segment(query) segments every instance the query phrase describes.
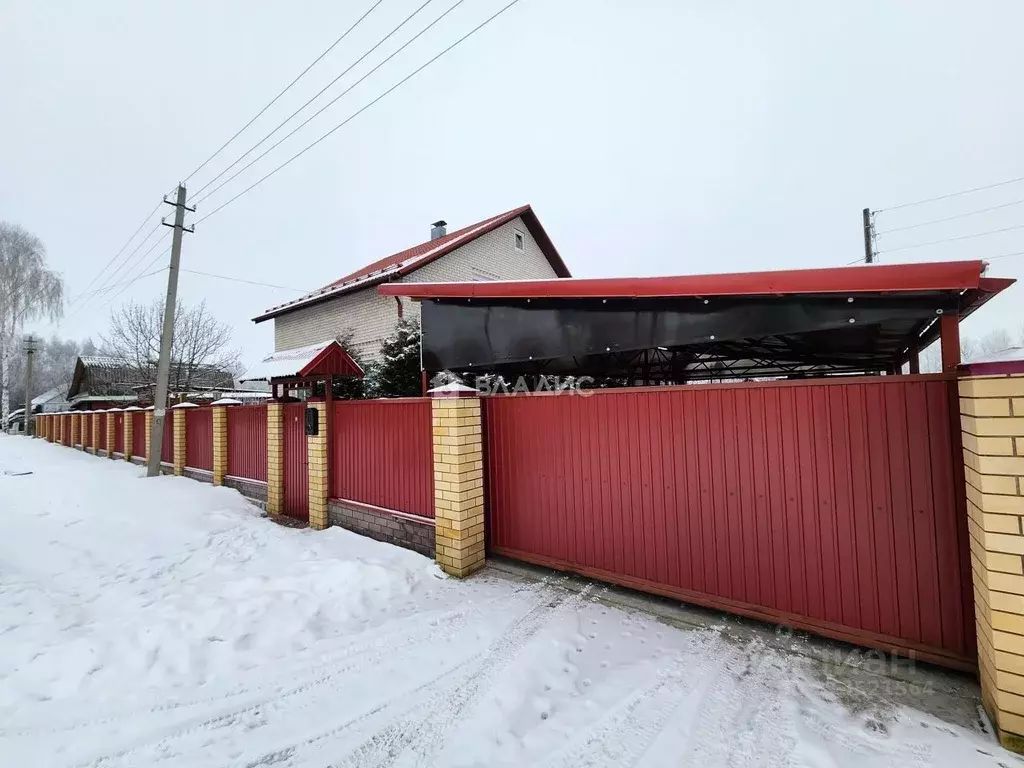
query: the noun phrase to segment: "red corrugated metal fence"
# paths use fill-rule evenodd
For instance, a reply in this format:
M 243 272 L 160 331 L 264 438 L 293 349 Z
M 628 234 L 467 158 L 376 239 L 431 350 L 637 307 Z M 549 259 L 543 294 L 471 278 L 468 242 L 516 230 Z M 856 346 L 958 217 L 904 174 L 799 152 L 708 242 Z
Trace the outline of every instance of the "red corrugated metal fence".
M 164 419 L 161 450 L 161 463 L 173 464 L 174 458 L 174 420 L 173 411 L 168 410 Z
M 62 416 L 63 424 L 63 443 L 66 447 L 71 445 L 71 416 Z
M 233 406 L 227 409 L 228 453 L 228 475 L 236 477 L 257 480 L 265 482 L 267 477 L 267 409 L 265 405 Z
M 590 396 L 498 396 L 484 400 L 490 544 L 494 552 L 579 572 L 682 599 L 790 624 L 857 643 L 909 650 L 953 666 L 971 667 L 976 656 L 965 515 L 957 512 L 964 491 L 958 465 L 959 431 L 952 429 L 951 402 L 956 403 L 955 382 L 939 375 L 599 391 Z
M 137 411 L 129 413 L 132 420 L 132 452 L 133 456 L 141 458 L 147 456 L 148 450 L 146 443 L 146 432 L 145 427 L 146 419 L 146 415 L 144 411 Z
M 428 398 L 410 398 L 336 402 L 334 406 L 332 430 L 330 496 L 427 517 L 434 517 L 433 467 L 431 427 L 431 406 Z
M 99 415 L 99 432 L 97 446 L 99 450 L 107 450 L 107 424 L 108 414 L 102 411 Z
M 186 419 L 186 466 L 193 469 L 212 471 L 213 465 L 213 442 L 212 409 L 207 407 L 185 409 Z
M 125 414 L 121 412 L 116 412 L 108 415 L 115 420 L 114 435 L 114 445 L 113 449 L 115 453 L 124 454 L 124 424 Z

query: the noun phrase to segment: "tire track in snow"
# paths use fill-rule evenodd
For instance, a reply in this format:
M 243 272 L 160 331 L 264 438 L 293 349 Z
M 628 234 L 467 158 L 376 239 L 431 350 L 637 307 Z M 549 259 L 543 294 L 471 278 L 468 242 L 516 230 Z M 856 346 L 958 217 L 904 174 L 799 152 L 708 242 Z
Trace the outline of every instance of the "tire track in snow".
M 697 717 L 690 727 L 690 733 L 695 735 L 681 759 L 680 765 L 702 768 L 751 764 L 773 768 L 788 765 L 792 746 L 786 743 L 784 718 L 769 705 L 776 697 L 777 689 L 785 685 L 781 666 L 777 665 L 775 653 L 756 640 L 738 649 L 720 638 L 716 638 L 704 652 L 726 660 Z
M 208 731 L 239 720 L 246 715 L 264 708 L 272 708 L 290 699 L 304 695 L 345 675 L 374 665 L 399 650 L 420 643 L 420 637 L 413 634 L 397 645 L 380 645 L 383 641 L 379 639 L 372 646 L 348 653 L 342 652 L 333 663 L 319 664 L 309 669 L 330 670 L 321 674 L 304 678 L 297 684 L 283 690 L 276 684 L 270 684 L 254 690 L 246 689 L 227 696 L 219 696 L 202 703 L 213 704 L 223 702 L 228 698 L 237 698 L 249 695 L 240 702 L 235 701 L 210 711 L 198 713 L 171 729 L 154 734 L 144 734 L 130 744 L 122 744 L 119 749 L 78 761 L 75 766 L 87 766 L 97 761 L 123 757 L 151 745 L 155 748 L 166 742 L 171 743 L 195 733 Z M 453 636 L 463 628 L 467 611 L 458 611 L 455 616 L 460 620 L 449 622 L 437 637 L 442 639 Z M 336 665 L 352 658 L 354 663 Z M 289 675 L 288 680 L 294 680 L 294 675 Z M 167 709 L 176 709 L 172 704 Z M 372 654 L 371 658 L 360 658 Z M 155 711 L 165 711 L 158 707 Z
M 478 701 L 487 684 L 515 659 L 527 643 L 546 625 L 552 614 L 561 609 L 567 610 L 582 603 L 594 586 L 589 584 L 570 597 L 562 587 L 556 590 L 551 598 L 536 606 L 519 619 L 482 655 L 481 663 L 456 685 L 432 698 L 426 708 L 428 715 L 423 719 L 407 718 L 392 723 L 343 759 L 337 766 L 393 766 L 410 746 L 415 749 L 415 765 L 430 765 L 454 725 L 467 708 Z M 557 581 L 567 581 L 566 576 Z
M 415 616 L 415 623 L 391 629 L 383 633 L 359 634 L 357 640 L 325 653 L 317 654 L 317 664 L 295 663 L 280 671 L 276 680 L 256 687 L 255 691 L 277 690 L 283 681 L 293 681 L 298 672 L 308 673 L 335 667 L 341 661 L 382 650 L 380 645 L 386 645 L 390 648 L 403 648 L 418 643 L 422 632 L 443 624 L 446 628 L 440 636 L 445 637 L 452 635 L 465 623 L 465 617 L 470 609 L 463 608 L 427 618 Z M 237 687 L 218 695 L 168 702 L 163 695 L 158 701 L 135 701 L 97 717 L 58 724 L 49 723 L 46 728 L 34 728 L 30 725 L 0 727 L 0 738 L 50 735 L 117 722 L 122 724 L 125 718 L 139 717 L 160 712 L 168 712 L 217 702 L 255 692 L 252 687 Z M 48 720 L 53 720 L 53 715 L 46 715 Z
M 692 691 L 680 690 L 680 676 L 683 670 L 682 660 L 675 660 L 667 669 L 659 673 L 655 682 L 625 697 L 620 703 L 609 710 L 593 725 L 547 760 L 544 765 L 554 768 L 575 768 L 579 766 L 636 766 L 663 731 L 667 723 L 686 701 L 695 698 Z M 702 665 L 696 701 L 698 707 L 704 702 L 722 671 L 720 667 L 712 669 Z
M 377 665 L 382 659 L 395 657 L 395 651 L 422 643 L 425 633 L 433 641 L 445 641 L 464 631 L 468 615 L 479 610 L 471 604 L 459 610 L 447 612 L 440 617 L 431 617 L 430 627 L 423 627 L 419 621 L 412 629 L 404 628 L 393 634 L 408 634 L 404 642 L 398 645 L 384 643 L 381 637 L 375 637 L 372 646 L 357 653 L 342 653 L 342 659 L 375 651 L 374 657 L 340 667 L 323 663 L 314 668 L 330 668 L 327 673 L 305 680 L 285 690 L 275 689 L 268 695 L 251 696 L 242 707 L 236 704 L 225 711 L 203 713 L 170 730 L 140 740 L 130 745 L 124 745 L 118 750 L 95 756 L 80 762 L 76 766 L 91 765 L 97 761 L 121 758 L 146 748 L 158 749 L 175 745 L 179 740 L 220 728 L 237 724 L 247 715 L 261 710 L 268 711 L 287 710 L 287 701 L 303 696 L 326 685 L 338 689 L 338 695 L 343 697 L 344 693 L 335 681 L 349 673 Z M 286 747 L 269 751 L 254 761 L 252 765 L 260 765 L 262 760 L 278 758 L 304 744 L 311 744 L 337 734 L 352 725 L 390 707 L 396 698 L 406 701 L 413 694 L 436 685 L 437 681 L 475 660 L 474 656 L 442 672 L 410 691 L 397 694 L 390 700 L 326 732 Z M 544 585 L 527 584 L 506 594 L 496 602 L 498 606 L 518 601 L 524 593 L 535 592 L 544 595 Z M 451 615 L 456 621 L 442 621 Z M 439 631 L 433 629 L 439 624 L 444 628 Z

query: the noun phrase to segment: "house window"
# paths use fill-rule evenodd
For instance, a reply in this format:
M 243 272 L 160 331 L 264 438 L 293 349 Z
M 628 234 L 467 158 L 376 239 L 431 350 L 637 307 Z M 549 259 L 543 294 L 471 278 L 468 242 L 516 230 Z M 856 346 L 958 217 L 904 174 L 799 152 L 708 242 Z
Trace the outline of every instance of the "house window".
M 514 246 L 516 251 L 522 252 L 524 251 L 525 243 L 525 238 L 523 233 L 518 231 L 514 231 Z

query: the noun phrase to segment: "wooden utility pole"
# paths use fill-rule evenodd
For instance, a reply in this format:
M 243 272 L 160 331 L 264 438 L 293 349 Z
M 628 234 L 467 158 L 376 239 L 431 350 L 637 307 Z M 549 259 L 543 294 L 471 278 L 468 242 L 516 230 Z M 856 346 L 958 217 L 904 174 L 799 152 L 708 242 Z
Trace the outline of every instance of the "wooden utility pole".
M 24 336 L 24 349 L 26 356 L 25 401 L 25 406 L 23 414 L 23 430 L 26 437 L 32 437 L 32 381 L 34 356 L 38 347 L 38 340 L 31 335 Z
M 180 183 L 177 190 L 176 202 L 163 201 L 176 208 L 173 225 L 162 222 L 165 226 L 173 226 L 172 248 L 169 269 L 161 343 L 154 400 L 154 411 L 147 465 L 147 477 L 154 477 L 160 474 L 161 458 L 169 384 L 170 360 L 173 334 L 177 287 L 183 233 L 194 231 L 184 227 L 184 218 L 186 210 L 194 212 L 195 208 L 186 208 L 186 187 Z
M 871 218 L 871 212 L 869 208 L 865 208 L 862 213 L 863 217 L 863 226 L 865 253 L 865 262 L 869 264 L 874 263 L 874 255 L 873 238 Z

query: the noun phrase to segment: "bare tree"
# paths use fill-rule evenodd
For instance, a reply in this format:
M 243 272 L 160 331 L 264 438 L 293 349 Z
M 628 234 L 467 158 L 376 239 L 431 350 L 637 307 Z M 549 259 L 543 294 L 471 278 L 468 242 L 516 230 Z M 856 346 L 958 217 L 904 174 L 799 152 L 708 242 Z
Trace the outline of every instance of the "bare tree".
M 205 301 L 190 307 L 179 300 L 176 309 L 171 351 L 170 382 L 175 389 L 219 385 L 208 382 L 212 373 L 226 371 L 234 375 L 239 372 L 239 352 L 231 347 L 231 328 L 209 314 Z M 101 353 L 123 360 L 138 371 L 140 381 L 155 381 L 163 322 L 163 300 L 158 299 L 148 304 L 129 302 L 112 313 L 109 333 L 101 337 Z
M 1006 350 L 1013 345 L 1010 335 L 1005 329 L 1000 328 L 989 332 L 980 338 L 978 345 L 977 357 L 983 358 Z
M 60 274 L 47 268 L 45 249 L 40 239 L 18 226 L 0 221 L 0 423 L 6 423 L 10 408 L 10 376 L 11 360 L 17 353 L 18 347 L 16 343 L 26 321 L 42 318 L 56 319 L 63 314 L 64 286 Z

